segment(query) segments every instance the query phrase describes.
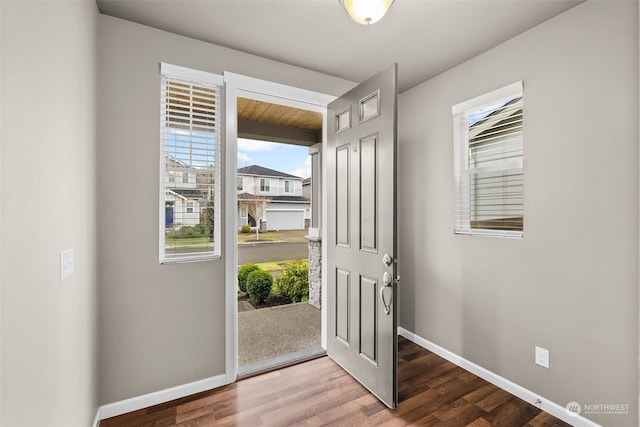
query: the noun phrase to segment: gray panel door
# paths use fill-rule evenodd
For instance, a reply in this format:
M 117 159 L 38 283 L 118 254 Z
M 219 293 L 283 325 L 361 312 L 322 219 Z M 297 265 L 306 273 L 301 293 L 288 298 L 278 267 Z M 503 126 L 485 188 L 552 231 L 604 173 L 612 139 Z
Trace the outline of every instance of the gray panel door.
M 396 296 L 396 255 L 395 175 L 397 99 L 397 65 L 394 64 L 329 104 L 328 117 L 328 144 L 327 167 L 328 195 L 327 297 L 328 317 L 327 342 L 329 355 L 389 407 L 395 408 L 397 400 L 397 315 L 395 306 Z

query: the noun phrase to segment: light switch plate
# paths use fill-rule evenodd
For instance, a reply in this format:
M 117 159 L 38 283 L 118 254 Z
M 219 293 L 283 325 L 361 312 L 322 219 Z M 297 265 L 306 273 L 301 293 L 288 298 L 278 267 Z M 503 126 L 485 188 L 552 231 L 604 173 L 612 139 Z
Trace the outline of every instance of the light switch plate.
M 536 364 L 545 368 L 549 368 L 549 350 L 536 346 L 535 349 L 535 362 Z
M 74 273 L 74 253 L 73 249 L 69 249 L 60 253 L 60 281 L 62 281 L 66 278 L 70 276 Z

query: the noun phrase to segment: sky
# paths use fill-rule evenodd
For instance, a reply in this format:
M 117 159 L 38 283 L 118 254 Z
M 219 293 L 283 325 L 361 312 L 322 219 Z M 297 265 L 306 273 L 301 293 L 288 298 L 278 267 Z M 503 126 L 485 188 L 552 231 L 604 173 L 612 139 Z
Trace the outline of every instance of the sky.
M 310 158 L 308 154 L 308 147 L 299 146 L 239 138 L 238 141 L 238 168 L 254 165 L 257 165 L 303 178 L 307 178 L 311 176 L 311 165 Z

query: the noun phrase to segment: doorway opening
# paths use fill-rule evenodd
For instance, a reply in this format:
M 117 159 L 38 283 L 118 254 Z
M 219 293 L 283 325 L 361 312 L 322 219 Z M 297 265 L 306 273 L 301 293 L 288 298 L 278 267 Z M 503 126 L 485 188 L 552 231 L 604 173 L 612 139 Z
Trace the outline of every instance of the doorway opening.
M 321 314 L 319 298 L 309 295 L 309 229 L 319 223 L 319 197 L 314 198 L 314 175 L 319 178 L 318 169 L 313 173 L 313 162 L 317 160 L 322 137 L 322 114 L 315 112 L 244 97 L 237 97 L 238 125 L 238 147 L 236 196 L 237 202 L 238 316 L 238 376 L 245 376 L 326 354 L 321 345 Z

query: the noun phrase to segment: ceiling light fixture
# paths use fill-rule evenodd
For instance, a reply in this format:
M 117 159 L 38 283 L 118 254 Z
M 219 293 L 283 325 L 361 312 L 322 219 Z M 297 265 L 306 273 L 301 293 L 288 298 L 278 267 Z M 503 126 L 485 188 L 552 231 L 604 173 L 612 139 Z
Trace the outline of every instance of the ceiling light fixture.
M 386 13 L 395 0 L 338 0 L 353 20 L 362 25 L 370 25 L 380 20 Z

